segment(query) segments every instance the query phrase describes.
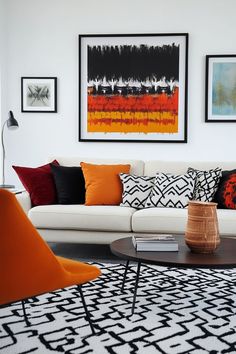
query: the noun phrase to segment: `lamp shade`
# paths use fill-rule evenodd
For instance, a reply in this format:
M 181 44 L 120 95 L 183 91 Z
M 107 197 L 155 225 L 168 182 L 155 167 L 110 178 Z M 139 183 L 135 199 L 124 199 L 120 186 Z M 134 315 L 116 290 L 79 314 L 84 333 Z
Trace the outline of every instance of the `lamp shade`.
M 17 129 L 19 126 L 17 121 L 14 117 L 14 115 L 12 111 L 9 111 L 9 117 L 7 121 L 7 125 L 8 129 Z

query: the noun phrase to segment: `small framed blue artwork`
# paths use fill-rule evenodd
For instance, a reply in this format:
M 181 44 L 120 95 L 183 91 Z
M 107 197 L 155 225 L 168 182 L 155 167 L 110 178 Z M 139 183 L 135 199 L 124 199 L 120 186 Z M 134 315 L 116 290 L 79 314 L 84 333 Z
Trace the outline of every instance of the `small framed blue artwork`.
M 206 94 L 205 121 L 208 122 L 236 122 L 236 55 L 206 55 Z

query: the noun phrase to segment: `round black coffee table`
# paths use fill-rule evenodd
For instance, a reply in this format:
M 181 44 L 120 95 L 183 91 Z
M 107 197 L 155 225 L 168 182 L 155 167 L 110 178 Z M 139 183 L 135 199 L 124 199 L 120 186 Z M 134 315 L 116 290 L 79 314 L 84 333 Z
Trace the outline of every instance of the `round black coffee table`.
M 210 269 L 219 268 L 225 269 L 226 268 L 232 268 L 236 267 L 236 240 L 232 238 L 221 238 L 221 243 L 217 250 L 211 254 L 199 254 L 191 252 L 185 243 L 183 235 L 175 235 L 179 245 L 179 252 L 137 252 L 133 245 L 131 237 L 119 239 L 111 243 L 110 248 L 112 253 L 123 259 L 127 259 L 122 285 L 121 290 L 123 291 L 127 273 L 130 260 L 137 262 L 137 270 L 134 291 L 132 310 L 132 315 L 134 312 L 135 304 L 138 285 L 141 263 L 153 264 L 161 266 L 181 268 L 206 268 Z

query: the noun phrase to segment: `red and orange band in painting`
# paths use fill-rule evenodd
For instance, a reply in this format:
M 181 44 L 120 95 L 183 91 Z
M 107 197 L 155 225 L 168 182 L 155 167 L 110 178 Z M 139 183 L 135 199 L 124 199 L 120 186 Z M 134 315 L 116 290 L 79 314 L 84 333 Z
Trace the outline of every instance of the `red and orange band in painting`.
M 132 132 L 149 133 L 153 132 L 170 133 L 178 132 L 178 88 L 175 88 L 174 92 L 171 96 L 166 93 L 148 95 L 147 93 L 139 96 L 133 96 L 131 95 L 126 97 L 120 96 L 116 96 L 88 95 L 88 132 L 113 132 L 128 133 Z

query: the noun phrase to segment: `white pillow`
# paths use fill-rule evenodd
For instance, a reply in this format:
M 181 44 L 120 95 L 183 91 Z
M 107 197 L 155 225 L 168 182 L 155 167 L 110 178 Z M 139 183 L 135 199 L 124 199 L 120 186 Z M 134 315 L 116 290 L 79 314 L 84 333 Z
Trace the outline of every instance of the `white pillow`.
M 221 168 L 218 168 L 212 169 L 208 171 L 203 171 L 197 170 L 193 168 L 188 168 L 187 173 L 193 173 L 196 177 L 195 185 L 193 195 L 193 199 L 205 202 L 211 202 L 218 188 L 219 183 L 222 175 L 222 171 Z
M 146 202 L 145 206 L 146 208 L 155 207 L 163 207 L 186 208 L 188 205 L 188 201 L 192 199 L 195 181 L 195 174 L 190 174 L 176 175 L 165 173 L 157 173 L 155 179 L 154 186 Z
M 123 186 L 122 202 L 120 206 L 137 208 L 138 209 L 144 208 L 145 206 L 146 201 L 153 187 L 155 177 L 141 176 L 132 175 L 123 173 L 120 173 L 120 178 L 122 182 Z

